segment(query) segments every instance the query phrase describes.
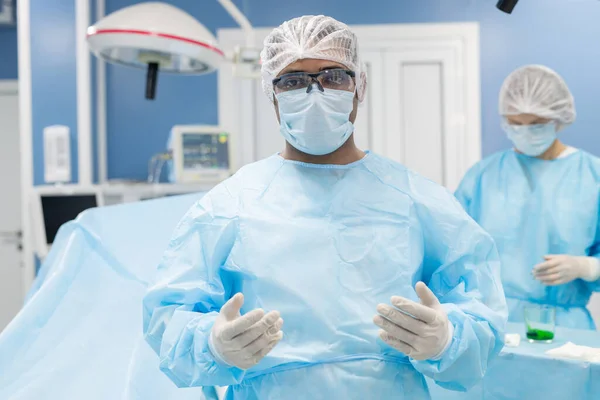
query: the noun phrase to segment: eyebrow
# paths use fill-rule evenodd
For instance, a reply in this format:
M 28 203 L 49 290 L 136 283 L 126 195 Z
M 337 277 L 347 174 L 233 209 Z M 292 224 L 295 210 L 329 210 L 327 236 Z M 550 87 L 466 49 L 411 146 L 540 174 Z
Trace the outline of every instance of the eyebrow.
M 328 65 L 330 66 L 321 67 L 319 71 L 329 70 L 336 69 L 345 69 L 344 67 L 336 65 Z
M 325 66 L 319 69 L 319 72 L 326 70 L 339 69 L 344 69 L 344 67 L 336 65 L 327 65 L 329 66 Z M 282 75 L 288 74 L 291 73 L 305 73 L 307 72 L 303 70 L 291 69 L 292 70 L 285 71 Z

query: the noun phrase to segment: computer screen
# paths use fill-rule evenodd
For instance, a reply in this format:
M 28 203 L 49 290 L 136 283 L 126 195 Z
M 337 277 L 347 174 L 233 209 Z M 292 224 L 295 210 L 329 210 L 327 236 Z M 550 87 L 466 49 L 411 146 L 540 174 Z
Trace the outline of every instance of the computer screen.
M 98 207 L 96 194 L 80 194 L 78 195 L 41 195 L 41 202 L 47 243 L 52 244 L 60 227 L 65 223 L 74 219 L 82 212 L 91 208 Z
M 228 149 L 229 143 L 229 139 L 227 134 L 206 134 L 184 133 L 182 135 L 183 165 L 184 170 L 211 169 L 229 169 L 229 153 Z

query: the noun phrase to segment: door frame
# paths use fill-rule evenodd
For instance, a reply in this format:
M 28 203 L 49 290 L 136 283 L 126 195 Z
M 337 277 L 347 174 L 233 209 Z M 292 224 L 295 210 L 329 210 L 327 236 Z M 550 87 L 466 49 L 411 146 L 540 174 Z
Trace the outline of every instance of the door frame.
M 20 93 L 19 80 L 0 80 L 0 95 L 15 95 L 19 96 Z M 24 193 L 23 171 L 21 171 L 20 180 L 19 178 L 21 202 L 22 205 L 21 210 L 21 231 L 24 232 L 24 216 L 26 216 L 26 209 Z M 23 135 L 21 124 L 21 111 L 19 111 L 19 145 L 21 154 L 20 157 L 20 165 L 21 169 L 26 168 L 24 163 L 27 158 L 31 159 L 31 155 L 28 157 L 23 155 L 22 135 Z M 24 284 L 21 293 L 24 297 L 29 284 L 23 279 Z M 25 252 L 21 251 L 21 267 L 25 266 Z M 22 101 L 19 97 L 19 110 L 22 105 Z M 23 278 L 27 277 L 23 275 Z
M 33 153 L 32 102 L 31 39 L 30 18 L 31 0 L 19 0 L 17 18 L 18 50 L 18 81 L 19 103 L 19 120 L 21 163 L 21 197 L 22 207 L 21 214 L 23 249 L 22 253 L 23 275 L 23 294 L 27 293 L 35 277 L 35 262 L 32 245 L 31 236 L 30 216 L 28 211 L 30 194 L 33 188 Z
M 6 80 L 0 79 L 0 96 L 17 96 L 18 104 L 19 108 L 21 105 L 21 101 L 19 97 L 19 80 Z M 24 252 L 21 251 L 18 258 L 19 264 L 17 267 L 21 273 L 21 282 L 22 284 L 19 291 L 21 298 L 18 300 L 22 301 L 26 294 L 26 290 L 27 286 L 24 282 L 24 275 L 22 272 L 24 256 Z M 20 220 L 21 228 L 21 233 L 23 230 L 23 217 L 22 219 L 23 211 L 26 208 L 22 199 L 21 200 L 21 216 Z M 19 137 L 19 151 L 21 151 L 21 138 L 20 115 L 18 116 L 19 132 L 16 133 Z M 19 195 L 23 197 L 23 189 L 22 174 L 19 177 Z M 22 154 L 20 159 L 21 169 L 23 166 Z M 0 325 L 0 333 L 4 327 Z
M 464 97 L 462 101 L 464 108 L 463 116 L 452 121 L 453 125 L 461 128 L 453 130 L 465 133 L 456 138 L 457 144 L 456 154 L 448 160 L 445 166 L 458 180 L 473 165 L 481 159 L 481 96 L 479 23 L 473 22 L 432 24 L 428 23 L 410 24 L 358 25 L 351 27 L 359 38 L 361 52 L 366 52 L 382 48 L 381 43 L 397 40 L 390 49 L 402 46 L 414 47 L 415 39 L 424 44 L 454 48 L 458 54 L 459 72 L 464 71 Z M 219 120 L 220 126 L 229 131 L 236 145 L 234 163 L 238 167 L 254 159 L 256 152 L 255 138 L 247 133 L 254 131 L 254 127 L 247 121 L 253 121 L 253 90 L 251 82 L 240 82 L 233 76 L 233 64 L 227 63 L 219 67 L 218 92 Z M 240 29 L 218 29 L 218 40 L 224 51 L 231 51 L 237 46 L 247 46 L 245 33 Z M 262 39 L 271 32 L 272 28 L 255 29 L 255 45 L 258 49 L 262 48 Z M 236 88 L 241 88 L 240 93 L 236 93 Z

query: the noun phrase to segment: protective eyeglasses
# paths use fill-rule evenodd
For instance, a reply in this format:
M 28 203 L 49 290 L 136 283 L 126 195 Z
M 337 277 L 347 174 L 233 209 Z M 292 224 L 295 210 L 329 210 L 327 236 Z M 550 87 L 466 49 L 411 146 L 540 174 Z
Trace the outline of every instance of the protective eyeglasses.
M 306 92 L 310 93 L 315 83 L 318 89 L 322 92 L 326 89 L 342 90 L 347 91 L 355 91 L 355 83 L 354 79 L 355 75 L 353 71 L 341 69 L 330 69 L 321 71 L 317 73 L 296 72 L 285 74 L 273 80 L 274 89 L 275 93 L 281 93 L 306 88 Z

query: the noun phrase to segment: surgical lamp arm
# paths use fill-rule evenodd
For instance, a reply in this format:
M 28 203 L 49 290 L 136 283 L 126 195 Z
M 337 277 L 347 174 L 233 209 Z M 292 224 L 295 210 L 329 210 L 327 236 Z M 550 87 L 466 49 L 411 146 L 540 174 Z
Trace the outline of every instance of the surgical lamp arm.
M 255 47 L 254 38 L 255 40 L 254 30 L 251 24 L 247 18 L 231 0 L 217 0 L 225 9 L 230 15 L 240 26 L 244 32 L 246 36 L 246 43 L 248 47 Z

